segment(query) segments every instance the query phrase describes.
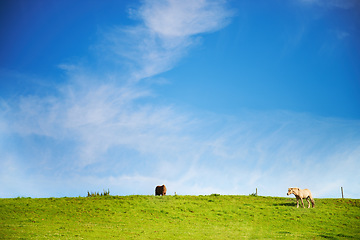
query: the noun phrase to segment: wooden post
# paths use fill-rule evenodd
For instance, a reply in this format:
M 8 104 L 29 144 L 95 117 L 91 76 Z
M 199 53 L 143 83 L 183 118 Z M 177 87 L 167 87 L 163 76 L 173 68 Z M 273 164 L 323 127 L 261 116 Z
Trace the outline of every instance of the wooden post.
M 344 198 L 343 189 L 343 187 L 341 187 L 342 198 Z
M 258 189 L 256 187 L 256 196 L 258 196 Z

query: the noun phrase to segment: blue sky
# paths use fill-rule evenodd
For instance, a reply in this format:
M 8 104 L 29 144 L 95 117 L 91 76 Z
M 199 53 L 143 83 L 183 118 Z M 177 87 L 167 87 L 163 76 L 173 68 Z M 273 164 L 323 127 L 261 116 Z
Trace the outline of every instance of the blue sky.
M 339 197 L 342 186 L 346 197 L 359 198 L 360 180 L 360 67 L 360 27 L 359 2 L 354 0 L 230 1 L 181 0 L 141 1 L 32 1 L 15 0 L 0 2 L 0 145 L 0 197 L 46 197 L 85 196 L 88 191 L 101 191 L 109 188 L 112 195 L 153 194 L 155 185 L 166 184 L 169 194 L 252 194 L 258 187 L 259 194 L 267 196 L 285 196 L 288 187 L 310 188 L 315 197 Z

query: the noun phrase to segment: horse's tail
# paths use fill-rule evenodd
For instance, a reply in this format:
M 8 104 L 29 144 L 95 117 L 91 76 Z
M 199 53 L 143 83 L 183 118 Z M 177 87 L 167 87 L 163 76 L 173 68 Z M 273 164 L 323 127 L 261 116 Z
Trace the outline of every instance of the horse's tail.
M 312 197 L 310 198 L 312 205 L 313 209 L 315 206 L 315 202 L 313 198 Z

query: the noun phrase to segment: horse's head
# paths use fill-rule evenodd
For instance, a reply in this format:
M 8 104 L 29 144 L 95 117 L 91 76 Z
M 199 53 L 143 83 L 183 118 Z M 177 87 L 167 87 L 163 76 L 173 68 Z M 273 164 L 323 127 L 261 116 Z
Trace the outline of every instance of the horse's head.
M 293 194 L 292 193 L 292 188 L 288 188 L 288 190 L 287 195 Z
M 299 194 L 299 190 L 301 189 L 298 188 L 288 188 L 288 190 L 287 195 L 294 194 L 295 196 Z

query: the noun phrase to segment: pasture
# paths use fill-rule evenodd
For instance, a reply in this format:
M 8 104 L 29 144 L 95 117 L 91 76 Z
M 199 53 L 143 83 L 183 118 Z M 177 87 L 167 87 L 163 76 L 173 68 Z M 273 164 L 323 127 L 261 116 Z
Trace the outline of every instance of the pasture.
M 132 196 L 115 196 L 64 198 L 43 198 L 39 199 L 25 198 L 0 199 L 0 239 L 7 239 L 360 239 L 360 199 L 316 199 L 316 208 L 305 209 L 296 207 L 296 198 L 290 198 L 216 195 L 204 196 L 154 196 L 134 195 Z

